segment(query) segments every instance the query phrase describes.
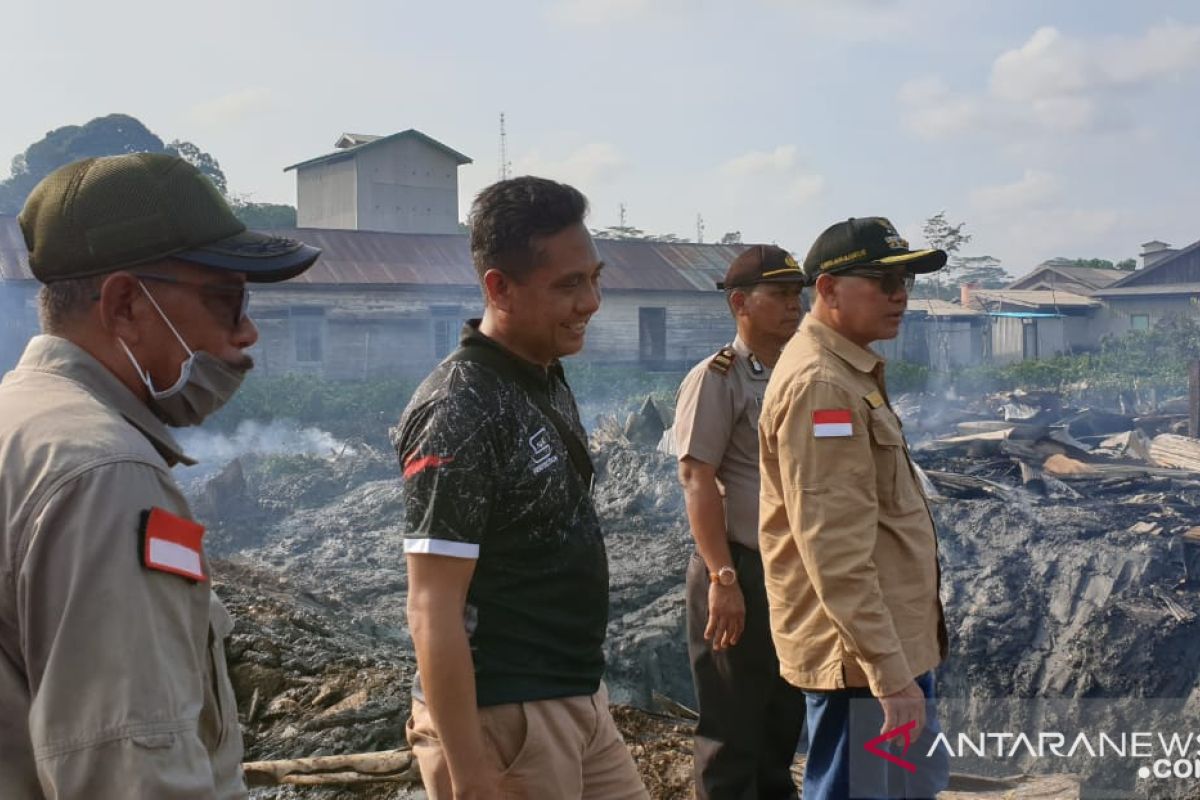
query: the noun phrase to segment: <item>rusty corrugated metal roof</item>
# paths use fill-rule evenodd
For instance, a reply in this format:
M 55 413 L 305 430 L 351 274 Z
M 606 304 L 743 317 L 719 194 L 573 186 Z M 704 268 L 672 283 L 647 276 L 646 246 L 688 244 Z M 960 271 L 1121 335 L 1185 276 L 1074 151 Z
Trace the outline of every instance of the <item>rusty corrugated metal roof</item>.
M 477 286 L 477 278 L 470 256 L 468 239 L 465 234 L 411 234 L 306 228 L 269 231 L 274 234 L 296 238 L 323 249 L 322 256 L 310 270 L 287 283 L 328 286 L 381 285 Z M 714 291 L 716 282 L 722 279 L 729 264 L 746 246 L 604 240 L 595 240 L 605 266 L 603 282 L 605 289 L 685 292 Z M 23 240 L 14 216 L 0 216 L 0 280 L 32 280 Z
M 299 239 L 322 249 L 322 256 L 310 270 L 294 279 L 292 283 L 331 285 L 414 284 L 422 285 L 475 286 L 478 281 L 471 259 L 468 238 L 465 234 L 411 234 L 321 229 L 276 230 L 271 233 Z M 744 245 L 708 245 L 596 239 L 596 245 L 605 264 L 603 282 L 604 288 L 618 290 L 678 291 L 713 291 L 734 258 L 744 249 Z

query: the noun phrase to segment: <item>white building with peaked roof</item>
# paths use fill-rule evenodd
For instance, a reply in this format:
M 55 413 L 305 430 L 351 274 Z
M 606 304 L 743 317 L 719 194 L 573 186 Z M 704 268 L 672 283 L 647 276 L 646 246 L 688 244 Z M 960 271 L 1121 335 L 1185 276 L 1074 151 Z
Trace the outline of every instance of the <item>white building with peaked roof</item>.
M 470 158 L 417 130 L 410 129 L 386 136 L 344 133 L 337 140 L 333 152 L 288 166 L 284 172 L 295 170 L 297 179 L 297 226 L 309 228 L 428 234 L 459 233 L 458 186 L 457 169 L 462 165 L 472 163 Z

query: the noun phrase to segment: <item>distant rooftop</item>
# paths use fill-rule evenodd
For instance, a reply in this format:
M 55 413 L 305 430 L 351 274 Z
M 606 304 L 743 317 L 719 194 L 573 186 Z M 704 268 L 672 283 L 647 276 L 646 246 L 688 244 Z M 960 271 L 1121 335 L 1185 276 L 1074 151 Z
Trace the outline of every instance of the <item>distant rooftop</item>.
M 981 317 L 983 313 L 975 309 L 964 307 L 957 303 L 939 299 L 909 299 L 908 304 L 908 312 L 936 317 L 962 317 L 966 318 Z
M 1028 289 L 1035 286 L 1048 284 L 1053 286 L 1058 283 L 1076 284 L 1085 289 L 1094 290 L 1106 287 L 1120 280 L 1130 273 L 1115 269 L 1073 266 L 1065 259 L 1053 259 L 1041 264 L 1031 272 L 1010 282 L 1008 289 L 1013 290 Z M 1059 276 L 1064 280 L 1058 281 Z
M 415 139 L 442 151 L 451 157 L 460 165 L 472 163 L 472 159 L 425 134 L 413 128 L 386 136 L 379 136 L 368 134 L 343 133 L 335 143 L 336 151 L 287 166 L 284 172 L 352 158 L 363 150 L 401 139 Z
M 379 135 L 348 133 L 343 133 L 335 143 L 335 147 L 339 149 L 343 149 L 369 143 L 384 138 Z
M 1102 303 L 1091 298 L 1065 291 L 1041 290 L 975 290 L 971 292 L 972 305 L 987 310 L 990 303 L 998 303 L 1032 310 L 1049 308 L 1054 309 L 1073 309 L 1078 310 L 1099 307 Z
M 322 255 L 310 270 L 276 287 L 256 286 L 257 290 L 298 286 L 422 286 L 479 287 L 470 252 L 469 239 L 465 234 L 415 234 L 305 228 L 269 231 L 274 234 L 297 239 L 322 249 Z M 602 285 L 605 290 L 626 290 L 717 293 L 716 282 L 722 280 L 730 263 L 745 249 L 745 245 L 730 245 L 607 240 L 597 238 L 596 245 L 604 265 Z M 0 214 L 0 280 L 31 281 L 27 252 L 15 216 Z

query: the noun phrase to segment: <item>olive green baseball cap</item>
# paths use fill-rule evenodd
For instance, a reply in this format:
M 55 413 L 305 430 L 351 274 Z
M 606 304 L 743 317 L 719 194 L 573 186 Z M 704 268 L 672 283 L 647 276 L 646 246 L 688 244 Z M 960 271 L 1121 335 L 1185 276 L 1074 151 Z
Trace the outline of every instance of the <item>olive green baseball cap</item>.
M 210 181 L 192 165 L 178 156 L 159 153 L 135 153 L 124 155 L 83 159 L 66 165 L 50 173 L 33 189 L 18 218 L 29 254 L 29 265 L 34 276 L 43 283 L 93 276 L 169 258 L 212 268 L 243 273 L 250 282 L 276 282 L 296 276 L 313 264 L 321 250 L 292 239 L 248 231 Z

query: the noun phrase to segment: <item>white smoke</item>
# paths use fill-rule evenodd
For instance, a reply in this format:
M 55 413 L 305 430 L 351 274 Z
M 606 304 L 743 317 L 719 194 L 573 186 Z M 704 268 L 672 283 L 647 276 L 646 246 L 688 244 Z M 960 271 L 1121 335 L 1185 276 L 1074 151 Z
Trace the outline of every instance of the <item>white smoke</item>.
M 248 420 L 240 422 L 233 434 L 215 432 L 196 428 L 179 431 L 176 438 L 186 454 L 200 462 L 199 469 L 205 472 L 218 469 L 234 459 L 248 454 L 263 455 L 311 455 L 330 458 L 356 454 L 354 448 L 325 431 L 310 427 L 302 427 L 294 420 L 275 420 L 265 423 Z

